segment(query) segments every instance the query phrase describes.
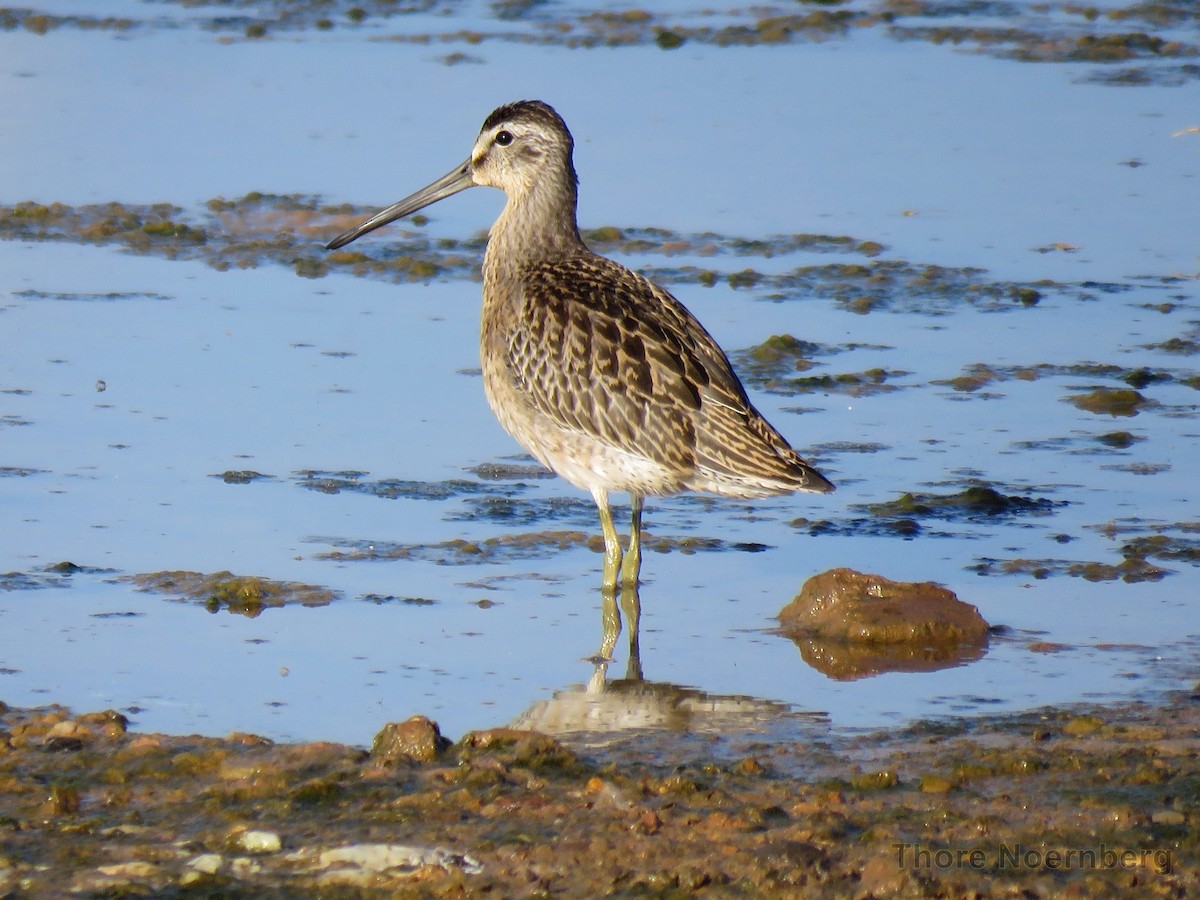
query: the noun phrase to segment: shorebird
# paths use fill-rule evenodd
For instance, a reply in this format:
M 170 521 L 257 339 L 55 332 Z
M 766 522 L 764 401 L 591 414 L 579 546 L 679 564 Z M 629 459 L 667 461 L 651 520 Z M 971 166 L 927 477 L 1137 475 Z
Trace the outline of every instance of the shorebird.
M 643 498 L 692 490 L 753 499 L 796 491 L 826 493 L 835 486 L 801 457 L 752 404 L 724 352 L 694 316 L 670 293 L 637 273 L 588 249 L 577 228 L 577 178 L 573 162 L 573 139 L 562 117 L 543 101 L 521 101 L 499 107 L 486 118 L 468 159 L 435 181 L 336 237 L 326 249 L 336 249 L 380 227 L 475 185 L 501 188 L 508 200 L 491 229 L 484 259 L 480 351 L 485 394 L 501 425 L 538 460 L 577 487 L 591 493 L 598 508 L 605 548 L 602 592 L 611 598 L 619 585 L 633 594 L 631 619 L 637 616 Z M 627 492 L 631 503 L 630 540 L 624 552 L 614 526 L 609 495 Z

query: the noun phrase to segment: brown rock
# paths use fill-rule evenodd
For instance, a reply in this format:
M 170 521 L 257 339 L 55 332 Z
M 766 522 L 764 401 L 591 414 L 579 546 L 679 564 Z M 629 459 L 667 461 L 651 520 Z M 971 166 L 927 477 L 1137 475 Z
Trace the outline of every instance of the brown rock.
M 803 586 L 800 593 L 779 615 L 782 628 L 823 639 L 880 643 L 934 642 L 941 643 L 979 643 L 986 640 L 988 625 L 974 606 L 961 602 L 950 590 L 930 582 L 918 583 L 896 582 L 878 575 L 860 573 L 846 568 L 838 568 L 813 576 Z
M 370 753 L 371 760 L 380 765 L 395 765 L 402 762 L 428 762 L 436 760 L 452 743 L 442 736 L 437 724 L 424 716 L 414 716 L 402 723 L 389 723 L 375 736 Z
M 962 664 L 978 659 L 986 652 L 988 627 L 976 608 L 957 599 L 951 591 L 932 583 L 904 583 L 843 568 L 831 570 L 809 579 L 795 599 L 779 615 L 783 631 L 796 643 L 805 662 L 832 678 L 850 680 L 889 671 L 930 671 Z

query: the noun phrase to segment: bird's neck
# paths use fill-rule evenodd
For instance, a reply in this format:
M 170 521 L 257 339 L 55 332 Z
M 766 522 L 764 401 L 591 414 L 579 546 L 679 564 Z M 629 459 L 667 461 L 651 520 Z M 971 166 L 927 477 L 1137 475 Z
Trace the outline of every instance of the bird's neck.
M 578 229 L 576 218 L 577 193 L 572 179 L 542 179 L 520 193 L 510 195 L 504 209 L 490 230 L 484 265 L 485 278 L 494 277 L 503 270 L 524 263 L 574 255 L 586 250 Z

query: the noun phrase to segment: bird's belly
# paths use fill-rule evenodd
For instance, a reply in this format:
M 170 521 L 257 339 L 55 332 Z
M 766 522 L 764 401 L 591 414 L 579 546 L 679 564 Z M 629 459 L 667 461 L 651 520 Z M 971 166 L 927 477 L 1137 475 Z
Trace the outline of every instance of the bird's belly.
M 643 496 L 675 493 L 683 488 L 682 475 L 642 455 L 618 448 L 579 431 L 566 427 L 537 410 L 501 367 L 488 367 L 485 362 L 483 374 L 485 391 L 489 404 L 502 427 L 540 462 L 575 486 L 590 492 L 597 490 L 635 493 Z

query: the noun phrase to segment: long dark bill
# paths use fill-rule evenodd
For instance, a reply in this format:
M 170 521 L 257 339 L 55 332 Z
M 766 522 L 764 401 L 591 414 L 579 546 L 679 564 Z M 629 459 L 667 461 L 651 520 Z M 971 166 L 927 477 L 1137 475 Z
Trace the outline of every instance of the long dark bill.
M 438 201 L 475 185 L 470 171 L 471 159 L 462 164 L 430 184 L 380 212 L 358 225 L 342 233 L 326 245 L 326 249 L 331 250 L 337 249 L 378 228 L 395 220 L 413 213 Z

